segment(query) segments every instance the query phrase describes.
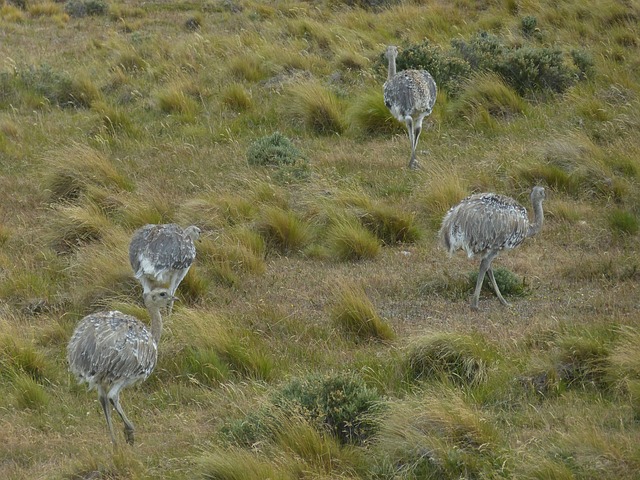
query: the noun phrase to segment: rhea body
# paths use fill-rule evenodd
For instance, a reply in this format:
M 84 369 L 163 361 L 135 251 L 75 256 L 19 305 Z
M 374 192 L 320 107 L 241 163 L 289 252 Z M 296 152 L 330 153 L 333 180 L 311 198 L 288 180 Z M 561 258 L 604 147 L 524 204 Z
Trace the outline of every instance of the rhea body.
M 115 408 L 124 423 L 125 440 L 130 444 L 134 444 L 134 426 L 123 411 L 119 398 L 121 389 L 145 380 L 152 373 L 157 361 L 158 345 L 162 331 L 162 318 L 160 310 L 167 307 L 174 298 L 167 289 L 159 288 L 144 294 L 144 301 L 151 318 L 150 328 L 136 318 L 118 311 L 97 312 L 84 317 L 77 326 L 68 344 L 67 355 L 70 370 L 81 383 L 87 383 L 90 389 L 96 389 L 107 423 L 112 442 L 116 446 L 116 439 L 111 418 L 111 405 Z
M 481 287 L 486 273 L 498 298 L 503 305 L 508 305 L 497 285 L 492 268 L 492 261 L 502 250 L 510 250 L 518 246 L 526 239 L 537 234 L 543 226 L 543 209 L 542 204 L 546 196 L 544 188 L 536 185 L 529 196 L 533 207 L 533 221 L 529 221 L 526 208 L 509 197 L 493 193 L 483 193 L 471 195 L 449 210 L 445 216 L 439 233 L 442 244 L 451 255 L 458 250 L 464 250 L 470 258 L 480 255 L 481 259 L 479 272 L 471 304 L 472 308 L 477 309 Z
M 135 277 L 141 284 L 145 293 L 156 287 L 167 287 L 171 296 L 174 296 L 179 285 L 187 274 L 196 256 L 195 241 L 199 238 L 201 231 L 197 226 L 192 225 L 183 230 L 178 224 L 148 224 L 135 231 L 132 237 L 129 247 L 129 258 Z M 170 303 L 169 308 L 169 313 L 174 305 Z
M 416 152 L 424 118 L 431 114 L 436 100 L 437 90 L 436 84 L 430 73 L 425 70 L 404 70 L 396 73 L 396 59 L 399 51 L 396 46 L 388 46 L 385 55 L 388 61 L 388 75 L 383 87 L 384 100 L 385 104 L 395 118 L 406 125 L 411 146 L 411 155 L 408 167 L 414 169 L 418 167 Z

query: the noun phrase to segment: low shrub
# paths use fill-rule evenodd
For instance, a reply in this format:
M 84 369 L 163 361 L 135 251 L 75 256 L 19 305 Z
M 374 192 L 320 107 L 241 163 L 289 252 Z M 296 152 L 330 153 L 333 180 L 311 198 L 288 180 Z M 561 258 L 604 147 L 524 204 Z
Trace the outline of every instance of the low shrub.
M 293 144 L 289 138 L 279 132 L 274 132 L 273 134 L 262 137 L 252 142 L 247 151 L 247 160 L 250 165 L 271 166 L 293 165 L 304 160 L 304 158 L 300 150 Z
M 282 430 L 283 418 L 299 417 L 307 421 L 321 432 L 327 432 L 333 435 L 343 444 L 362 444 L 372 437 L 377 428 L 376 415 L 383 411 L 382 399 L 376 389 L 367 386 L 361 378 L 352 374 L 321 375 L 293 379 L 282 387 L 272 396 L 268 405 L 227 427 L 225 431 L 233 441 L 242 445 L 251 445 L 266 438 L 271 438 Z

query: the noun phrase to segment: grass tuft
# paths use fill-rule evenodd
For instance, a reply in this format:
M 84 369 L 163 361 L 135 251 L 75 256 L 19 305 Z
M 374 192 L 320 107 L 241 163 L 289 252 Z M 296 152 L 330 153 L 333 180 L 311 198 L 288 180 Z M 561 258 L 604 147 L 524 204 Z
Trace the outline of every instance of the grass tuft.
M 266 244 L 283 253 L 292 253 L 301 251 L 308 245 L 311 240 L 311 232 L 309 226 L 293 212 L 276 206 L 265 206 L 262 211 L 258 223 L 258 232 L 264 237 Z
M 47 153 L 44 159 L 48 169 L 45 180 L 45 188 L 51 192 L 51 199 L 56 202 L 65 201 L 74 201 L 80 198 L 82 194 L 87 192 L 90 187 L 99 187 L 114 191 L 132 191 L 135 185 L 125 175 L 121 174 L 111 160 L 97 150 L 85 145 L 75 143 L 69 146 Z
M 385 104 L 381 89 L 377 86 L 369 89 L 357 96 L 349 106 L 346 115 L 347 120 L 350 126 L 358 132 L 366 136 L 388 134 L 401 131 L 404 126 L 395 119 Z
M 197 461 L 201 472 L 202 478 L 210 480 L 256 480 L 269 479 L 292 480 L 296 478 L 293 473 L 289 473 L 285 468 L 272 461 L 261 458 L 255 454 L 243 449 L 235 448 L 229 448 L 227 449 L 208 452 L 200 456 Z
M 246 90 L 242 84 L 236 83 L 228 85 L 222 93 L 221 100 L 225 105 L 235 111 L 242 112 L 249 110 L 253 103 L 250 92 Z
M 501 439 L 488 418 L 466 402 L 457 390 L 428 391 L 416 396 L 401 400 L 390 402 L 388 414 L 382 420 L 374 447 L 381 478 L 490 478 L 500 467 L 503 461 L 500 454 Z
M 342 134 L 346 128 L 345 121 L 343 117 L 343 105 L 334 93 L 317 83 L 307 83 L 294 86 L 289 93 L 286 109 L 287 113 L 296 121 L 301 121 L 304 126 L 310 131 L 319 135 L 325 135 Z
M 378 256 L 380 249 L 380 244 L 378 239 L 358 221 L 347 217 L 333 219 L 328 228 L 326 236 L 326 244 L 329 256 L 342 261 L 352 261 L 372 259 Z
M 384 341 L 393 339 L 395 335 L 392 329 L 378 314 L 373 304 L 362 288 L 343 283 L 337 287 L 335 293 L 336 299 L 331 309 L 331 316 L 333 323 L 350 336 L 359 341 L 366 341 L 371 339 Z
M 615 234 L 623 236 L 628 236 L 635 235 L 640 229 L 640 223 L 637 216 L 632 212 L 622 209 L 615 209 L 612 211 L 607 212 L 607 216 L 610 229 Z
M 494 362 L 496 355 L 493 350 L 482 337 L 457 334 L 439 333 L 420 338 L 414 341 L 408 350 L 405 362 L 406 373 L 409 381 L 436 379 L 448 379 L 456 383 L 468 385 L 477 385 L 487 380 L 489 366 Z

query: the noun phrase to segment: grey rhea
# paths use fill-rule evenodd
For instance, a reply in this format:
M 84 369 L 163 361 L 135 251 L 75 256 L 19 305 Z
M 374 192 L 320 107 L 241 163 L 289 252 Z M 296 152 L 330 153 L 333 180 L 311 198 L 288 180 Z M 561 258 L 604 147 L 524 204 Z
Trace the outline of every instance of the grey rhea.
M 396 73 L 396 59 L 399 51 L 396 46 L 388 46 L 385 55 L 388 61 L 388 77 L 383 86 L 384 100 L 385 104 L 395 118 L 406 124 L 411 147 L 410 168 L 418 168 L 418 163 L 416 157 L 416 152 L 418 141 L 422 128 L 423 119 L 431 114 L 436 100 L 437 90 L 436 84 L 430 73 L 424 70 L 406 70 Z
M 171 296 L 175 295 L 176 290 L 188 272 L 196 256 L 195 241 L 199 238 L 201 231 L 197 226 L 191 225 L 183 230 L 178 224 L 148 224 L 135 231 L 132 237 L 129 247 L 129 259 L 136 278 L 142 285 L 144 292 L 149 292 L 152 288 L 160 286 L 168 286 Z M 173 306 L 172 302 L 169 307 L 169 314 Z
M 67 357 L 70 370 L 81 383 L 88 383 L 89 389 L 96 389 L 107 423 L 112 442 L 116 446 L 116 440 L 111 419 L 111 405 L 115 408 L 125 425 L 124 430 L 126 441 L 130 444 L 134 444 L 134 427 L 123 411 L 119 398 L 120 391 L 124 388 L 146 379 L 156 366 L 158 345 L 162 331 L 162 317 L 159 310 L 167 307 L 174 298 L 166 288 L 158 288 L 144 294 L 144 301 L 151 318 L 150 329 L 136 318 L 118 311 L 97 312 L 84 317 L 77 326 L 69 342 L 67 349 Z
M 491 264 L 500 251 L 513 249 L 522 243 L 525 239 L 539 233 L 543 224 L 543 209 L 542 204 L 546 196 L 544 188 L 536 185 L 532 190 L 530 196 L 533 208 L 533 222 L 529 221 L 526 209 L 512 198 L 494 193 L 483 193 L 471 195 L 449 210 L 445 216 L 439 233 L 442 243 L 450 254 L 460 249 L 464 250 L 470 258 L 478 255 L 482 258 L 471 306 L 478 309 L 479 296 L 485 272 L 489 277 L 493 288 L 501 303 L 508 306 L 497 286 Z

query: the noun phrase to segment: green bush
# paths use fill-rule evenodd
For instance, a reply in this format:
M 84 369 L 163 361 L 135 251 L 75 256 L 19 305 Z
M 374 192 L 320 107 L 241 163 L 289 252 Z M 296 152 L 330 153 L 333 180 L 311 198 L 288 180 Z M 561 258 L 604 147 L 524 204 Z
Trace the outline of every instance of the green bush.
M 494 276 L 499 289 L 503 295 L 522 296 L 525 294 L 525 285 L 523 280 L 522 280 L 516 275 L 507 269 L 502 267 L 500 268 L 494 269 Z M 483 288 L 492 292 L 493 292 L 493 288 L 487 275 L 486 274 L 483 283 Z M 475 272 L 470 274 L 469 280 L 472 285 L 476 284 L 478 272 Z
M 250 145 L 247 151 L 247 160 L 250 165 L 273 166 L 294 165 L 305 160 L 300 150 L 293 144 L 289 138 L 279 132 L 274 132 L 273 134 L 259 138 Z
M 76 108 L 89 106 L 92 99 L 78 82 L 74 81 L 66 72 L 62 72 L 55 70 L 47 64 L 43 64 L 38 67 L 29 67 L 18 72 L 18 80 L 25 88 L 31 90 L 47 99 L 50 103 L 63 107 L 69 107 Z
M 108 4 L 103 0 L 71 0 L 65 3 L 65 11 L 69 16 L 79 18 L 77 17 L 93 16 L 106 15 L 108 12 Z
M 225 427 L 224 432 L 235 442 L 241 445 L 252 445 L 261 440 L 274 437 L 282 428 L 283 418 L 292 418 L 296 416 L 303 418 L 320 431 L 329 432 L 341 442 L 347 444 L 362 444 L 375 433 L 377 426 L 375 416 L 382 411 L 381 397 L 377 390 L 367 386 L 362 379 L 352 374 L 336 374 L 323 376 L 315 375 L 304 378 L 296 378 L 290 381 L 274 394 L 269 403 L 259 410 L 251 413 L 244 418 Z
M 450 95 L 455 96 L 461 89 L 465 79 L 469 78 L 473 71 L 471 66 L 468 62 L 456 55 L 452 55 L 442 51 L 439 47 L 431 45 L 427 40 L 423 42 L 410 47 L 400 52 L 396 60 L 396 66 L 398 71 L 409 69 L 423 69 L 428 71 L 433 77 L 438 87 L 447 91 Z
M 555 48 L 543 48 L 523 47 L 509 52 L 497 69 L 498 71 L 515 90 L 522 94 L 534 91 L 545 90 L 560 93 L 564 91 L 573 84 L 576 72 L 565 64 L 562 51 Z
M 521 18 L 521 27 L 522 33 L 526 36 L 532 36 L 535 32 L 537 28 L 537 17 L 528 15 Z

